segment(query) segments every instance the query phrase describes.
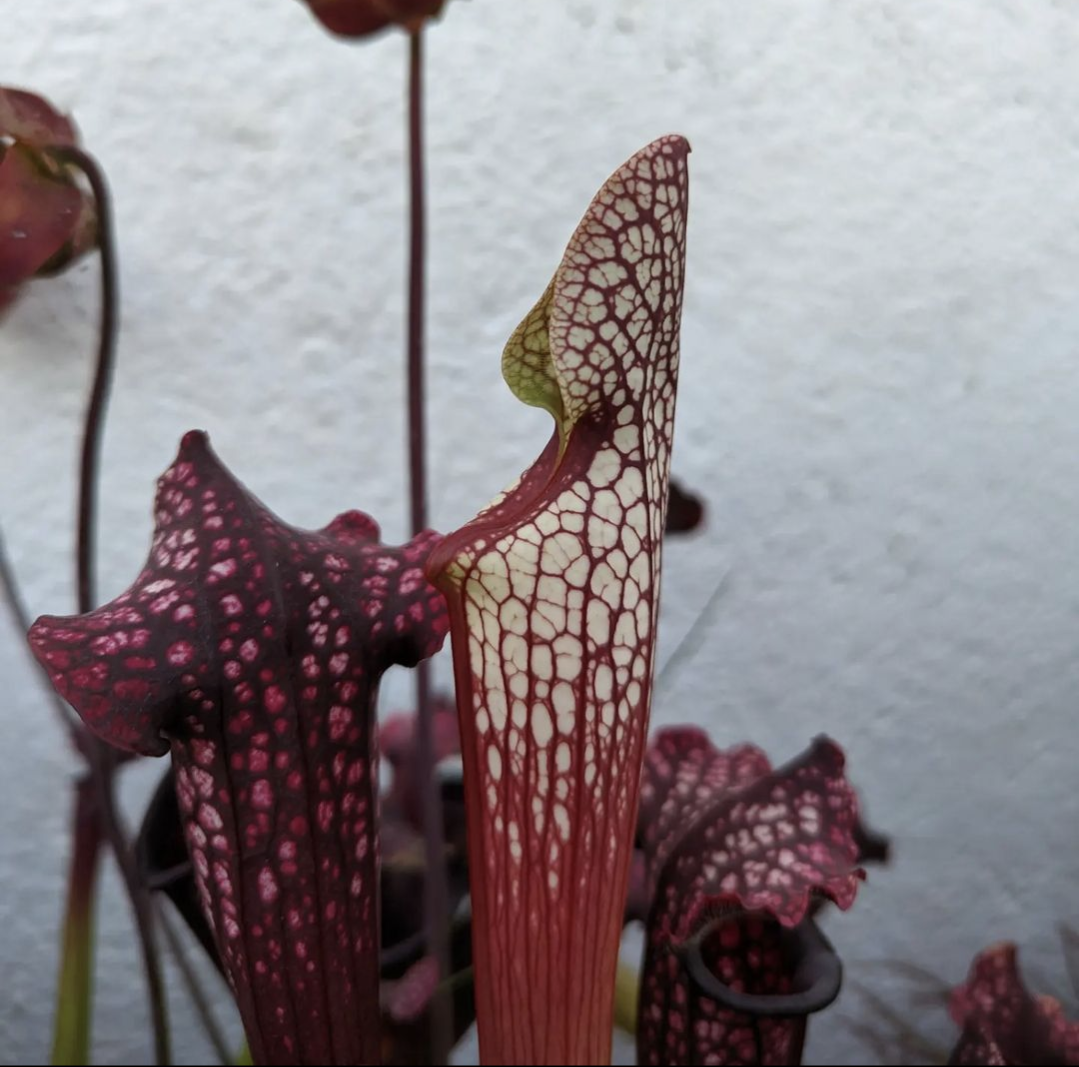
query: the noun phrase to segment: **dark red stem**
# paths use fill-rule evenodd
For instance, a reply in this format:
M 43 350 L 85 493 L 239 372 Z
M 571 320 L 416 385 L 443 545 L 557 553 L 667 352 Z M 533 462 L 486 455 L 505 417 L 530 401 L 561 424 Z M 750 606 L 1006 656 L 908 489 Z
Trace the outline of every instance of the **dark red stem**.
M 153 921 L 149 891 L 140 878 L 126 832 L 120 823 L 115 804 L 114 781 L 114 752 L 106 745 L 87 734 L 88 758 L 97 794 L 102 828 L 114 854 L 131 904 L 146 977 L 154 1041 L 156 1063 L 162 1065 L 171 1064 L 171 1055 L 167 1008 L 160 958 L 154 934 Z
M 410 32 L 408 92 L 410 240 L 408 314 L 408 421 L 411 525 L 413 536 L 427 527 L 427 492 L 424 366 L 425 296 L 425 189 L 423 107 L 423 56 L 422 29 Z M 441 795 L 434 782 L 431 691 L 429 666 L 426 660 L 417 666 L 417 757 L 419 781 L 423 782 L 426 875 L 425 884 L 425 907 L 431 940 L 428 950 L 438 961 L 441 980 L 449 976 L 449 919 Z M 446 1063 L 452 1042 L 451 1002 L 447 996 L 437 995 L 432 1005 L 432 1059 L 435 1064 Z
M 85 613 L 94 609 L 96 521 L 98 480 L 97 475 L 106 410 L 115 361 L 119 291 L 117 262 L 110 197 L 103 173 L 93 157 L 77 147 L 71 146 L 56 150 L 56 155 L 81 170 L 91 187 L 98 213 L 99 249 L 102 275 L 99 344 L 92 388 L 85 416 L 80 468 L 77 555 L 78 612 Z
M 410 478 L 410 507 L 412 534 L 416 534 L 427 527 L 424 336 L 425 332 L 425 255 L 426 248 L 425 221 L 426 214 L 423 121 L 423 68 L 422 29 L 410 33 L 408 105 L 410 186 L 410 235 L 407 357 L 408 361 L 408 423 Z
M 230 1049 L 226 1037 L 217 1021 L 207 995 L 200 984 L 200 978 L 187 958 L 181 937 L 172 925 L 165 907 L 156 907 L 155 916 L 188 992 L 191 1003 L 207 1037 L 214 1050 L 220 1064 L 227 1065 L 234 1061 L 234 1052 Z
M 93 157 L 76 146 L 64 146 L 53 149 L 55 157 L 83 172 L 94 197 L 98 221 L 98 245 L 101 263 L 101 306 L 98 353 L 90 397 L 85 416 L 80 468 L 77 547 L 77 588 L 79 613 L 88 613 L 95 605 L 95 558 L 98 473 L 102 436 L 115 359 L 118 321 L 119 286 L 116 247 L 111 198 L 103 172 Z M 171 1059 L 165 997 L 159 957 L 154 937 L 149 893 L 141 883 L 130 847 L 116 811 L 113 784 L 115 751 L 86 732 L 82 747 L 92 773 L 101 829 L 115 855 L 132 907 L 146 973 L 157 1064 L 168 1064 Z

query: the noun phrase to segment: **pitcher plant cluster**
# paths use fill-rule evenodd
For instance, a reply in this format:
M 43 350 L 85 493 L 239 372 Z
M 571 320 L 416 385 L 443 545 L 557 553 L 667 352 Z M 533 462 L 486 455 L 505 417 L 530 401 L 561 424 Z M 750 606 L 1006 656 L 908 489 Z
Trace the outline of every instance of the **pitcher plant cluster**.
M 551 414 L 553 432 L 530 468 L 463 527 L 445 535 L 420 527 L 424 515 L 422 33 L 441 1 L 308 0 L 313 15 L 336 36 L 360 38 L 397 26 L 410 36 L 411 259 L 409 333 L 411 485 L 415 534 L 405 545 L 385 546 L 373 517 L 350 509 L 313 531 L 284 522 L 233 476 L 200 429 L 187 433 L 157 487 L 150 554 L 125 593 L 100 605 L 93 584 L 97 458 L 115 349 L 117 278 L 105 177 L 66 116 L 25 90 L 0 90 L 0 303 L 96 247 L 103 257 L 101 347 L 83 435 L 77 564 L 78 614 L 21 619 L 84 768 L 75 789 L 75 831 L 53 1061 L 87 1062 L 90 1040 L 93 905 L 100 850 L 110 846 L 124 871 L 147 974 L 158 1063 L 171 1056 L 157 940 L 179 913 L 231 987 L 255 1064 L 435 1063 L 474 1021 L 484 1064 L 609 1064 L 615 1022 L 635 1032 L 640 1064 L 800 1064 L 808 1016 L 831 1005 L 841 988 L 842 963 L 816 922 L 823 908 L 852 906 L 866 864 L 887 858 L 888 841 L 864 828 L 840 747 L 823 736 L 781 768 L 751 744 L 719 751 L 696 726 L 649 732 L 665 536 L 692 530 L 702 519 L 701 501 L 670 483 L 689 203 L 689 143 L 674 134 L 652 141 L 611 174 L 584 213 L 550 282 L 505 345 L 500 371 L 514 396 Z M 987 951 L 950 1003 L 962 1032 L 954 1063 L 1077 1062 L 1079 1025 L 1022 987 L 1011 947 Z M 132 842 L 112 798 L 117 769 L 127 758 L 168 756 L 171 764 Z M 418 669 L 417 713 L 376 721 L 379 680 L 394 665 Z M 646 928 L 643 964 L 628 972 L 632 1008 L 618 1008 L 622 930 L 635 921 Z M 433 694 L 423 665 L 450 638 L 456 694 Z M 8 603 L 23 612 L 14 574 L 4 565 Z M 379 751 L 395 772 L 389 789 L 380 787 Z

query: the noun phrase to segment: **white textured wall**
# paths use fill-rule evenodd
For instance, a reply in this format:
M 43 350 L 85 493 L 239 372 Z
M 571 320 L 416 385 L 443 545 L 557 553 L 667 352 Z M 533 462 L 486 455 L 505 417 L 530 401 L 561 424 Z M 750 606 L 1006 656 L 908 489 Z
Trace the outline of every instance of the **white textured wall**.
M 667 553 L 664 645 L 673 648 L 724 573 L 728 584 L 698 652 L 657 694 L 656 721 L 698 720 L 722 743 L 751 738 L 784 759 L 822 730 L 844 743 L 873 820 L 897 837 L 894 868 L 873 873 L 852 913 L 828 922 L 853 978 L 901 1005 L 890 971 L 859 962 L 905 958 L 958 981 L 976 949 L 1000 937 L 1018 939 L 1031 969 L 1063 987 L 1054 923 L 1079 920 L 1075 710 L 1079 683 L 1079 295 L 1079 12 L 1060 2 L 872 0 L 454 0 L 429 41 L 431 228 L 430 377 L 434 523 L 445 530 L 464 520 L 534 456 L 547 434 L 543 416 L 518 406 L 498 378 L 500 345 L 543 286 L 588 198 L 611 169 L 656 134 L 681 130 L 694 145 L 683 374 L 674 469 L 709 498 L 709 529 Z M 102 593 L 114 596 L 135 575 L 148 543 L 152 486 L 186 428 L 206 427 L 225 461 L 270 505 L 294 523 L 317 524 L 353 505 L 378 515 L 391 539 L 404 534 L 402 439 L 403 40 L 395 35 L 352 48 L 324 37 L 294 0 L 67 0 L 7 2 L 0 41 L 0 81 L 34 87 L 73 111 L 117 194 L 125 292 L 121 360 L 107 435 L 102 493 Z M 34 612 L 70 606 L 71 523 L 77 424 L 89 367 L 96 274 L 89 263 L 62 279 L 34 286 L 0 329 L 0 516 Z M 0 623 L 0 1058 L 41 1063 L 47 1049 L 66 838 L 66 786 L 74 768 L 14 632 Z M 114 880 L 103 907 L 98 1062 L 141 1062 L 148 1050 L 136 958 Z M 861 1063 L 865 1053 L 841 1021 L 861 1004 L 853 991 L 813 1029 L 811 1060 Z M 178 997 L 178 1048 L 189 1063 L 204 1055 Z M 159 769 L 146 765 L 125 775 L 132 811 Z M 950 1030 L 931 1012 L 923 1024 L 941 1037 Z

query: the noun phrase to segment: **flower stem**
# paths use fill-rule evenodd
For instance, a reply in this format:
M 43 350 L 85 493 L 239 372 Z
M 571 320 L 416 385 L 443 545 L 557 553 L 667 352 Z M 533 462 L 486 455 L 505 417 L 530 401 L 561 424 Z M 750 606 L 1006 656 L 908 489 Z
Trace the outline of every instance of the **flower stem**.
M 75 147 L 62 149 L 62 158 L 80 169 L 90 184 L 98 214 L 100 259 L 102 276 L 99 345 L 91 392 L 85 416 L 80 466 L 77 547 L 78 612 L 85 613 L 94 609 L 96 568 L 95 560 L 98 472 L 105 417 L 115 361 L 118 321 L 119 284 L 111 200 L 102 170 L 89 154 Z
M 153 916 L 149 891 L 140 878 L 126 832 L 121 824 L 115 803 L 113 770 L 115 766 L 113 752 L 103 743 L 92 737 L 88 746 L 89 760 L 100 807 L 103 829 L 115 856 L 123 883 L 131 905 L 146 978 L 156 1063 L 163 1066 L 171 1063 L 171 1045 L 165 992 L 159 951 L 155 940 Z
M 95 560 L 98 475 L 102 437 L 115 360 L 118 325 L 119 287 L 116 244 L 111 199 L 103 172 L 93 156 L 73 145 L 53 148 L 54 157 L 78 169 L 84 175 L 93 193 L 98 220 L 98 243 L 101 265 L 101 307 L 97 361 L 85 416 L 80 465 L 76 565 L 78 611 L 83 614 L 95 607 Z M 160 960 L 154 936 L 149 893 L 141 881 L 115 805 L 113 782 L 116 763 L 115 750 L 84 732 L 81 747 L 90 769 L 99 831 L 111 845 L 132 907 L 146 974 L 157 1064 L 168 1064 L 171 1059 L 167 1012 Z M 88 803 L 89 791 L 79 793 L 79 804 Z M 84 825 L 77 813 L 76 826 Z
M 408 367 L 408 422 L 411 525 L 413 536 L 427 527 L 427 492 L 424 366 L 425 258 L 426 251 L 423 98 L 423 30 L 418 28 L 409 34 L 408 115 L 409 149 L 409 275 L 407 351 Z M 425 887 L 425 907 L 431 940 L 427 950 L 438 960 L 440 979 L 445 980 L 450 971 L 448 897 L 441 798 L 434 779 L 431 691 L 429 666 L 426 660 L 418 665 L 416 675 L 418 780 L 424 783 Z M 440 993 L 432 1002 L 432 1063 L 446 1063 L 452 1042 L 451 999 Z
M 423 64 L 422 29 L 410 33 L 408 103 L 409 150 L 409 192 L 410 208 L 409 231 L 409 278 L 407 356 L 408 364 L 408 421 L 410 484 L 410 516 L 413 536 L 427 527 L 427 514 L 424 335 L 425 325 L 426 224 L 423 110 Z
M 166 905 L 155 908 L 156 917 L 177 968 L 186 987 L 191 1003 L 220 1064 L 225 1065 L 232 1063 L 233 1056 L 207 996 L 193 967 L 187 958 L 181 937 L 168 917 Z
M 62 957 L 54 1024 L 51 1063 L 59 1065 L 89 1063 L 91 1043 L 95 892 L 102 842 L 99 814 L 92 781 L 87 775 L 76 784 L 73 834 L 74 848 L 68 882 L 68 894 L 64 922 Z
M 86 776 L 77 781 L 72 832 L 74 848 L 70 866 L 54 1024 L 51 1064 L 81 1064 L 89 1062 L 92 1024 L 92 994 L 94 946 L 93 917 L 95 907 L 96 883 L 102 841 L 100 820 L 91 778 Z M 0 535 L 0 591 L 19 633 L 24 636 L 30 628 L 30 619 L 12 566 Z M 88 735 L 69 707 L 49 684 L 48 691 L 76 752 L 83 752 Z
M 618 1028 L 631 1035 L 636 1035 L 637 1014 L 639 998 L 639 976 L 638 969 L 619 962 L 615 982 L 614 1021 Z

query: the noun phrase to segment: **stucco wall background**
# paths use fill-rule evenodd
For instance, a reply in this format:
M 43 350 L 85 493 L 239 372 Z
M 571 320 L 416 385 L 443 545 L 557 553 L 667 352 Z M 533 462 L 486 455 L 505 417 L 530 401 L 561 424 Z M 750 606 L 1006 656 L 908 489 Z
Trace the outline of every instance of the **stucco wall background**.
M 869 1054 L 842 1019 L 866 1016 L 860 984 L 902 1009 L 907 984 L 887 960 L 912 961 L 955 983 L 981 946 L 1010 937 L 1046 992 L 1067 993 L 1054 923 L 1079 923 L 1075 711 L 1079 680 L 1079 569 L 1075 566 L 1079 440 L 1079 12 L 1050 0 L 941 5 L 929 0 L 682 0 L 453 0 L 429 39 L 431 521 L 442 530 L 459 524 L 531 461 L 548 434 L 544 416 L 516 403 L 497 374 L 501 344 L 546 283 L 566 239 L 597 186 L 628 154 L 664 131 L 682 131 L 692 142 L 689 264 L 674 471 L 709 500 L 708 529 L 667 549 L 661 663 L 727 576 L 695 653 L 657 691 L 655 722 L 699 721 L 723 744 L 751 738 L 782 761 L 823 730 L 842 741 L 872 821 L 895 836 L 895 864 L 874 872 L 851 913 L 827 921 L 851 979 L 840 1004 L 813 1024 L 808 1062 L 862 1063 Z M 356 505 L 378 516 L 389 539 L 403 537 L 403 37 L 349 47 L 325 37 L 292 0 L 15 2 L 4 6 L 0 81 L 35 88 L 75 114 L 88 145 L 105 164 L 116 196 L 125 288 L 120 363 L 104 450 L 100 592 L 111 598 L 131 581 L 147 550 L 153 484 L 186 428 L 207 428 L 221 457 L 275 511 L 304 526 Z M 32 286 L 0 328 L 0 519 L 33 612 L 65 610 L 72 603 L 71 548 L 77 430 L 92 350 L 97 268 L 88 263 L 60 279 Z M 7 618 L 0 620 L 0 1042 L 4 1062 L 44 1062 L 48 1047 L 73 763 Z M 124 906 L 110 870 L 101 909 L 97 1062 L 140 1063 L 150 1051 L 137 963 Z M 172 997 L 181 1061 L 204 1062 L 182 995 Z M 123 796 L 134 818 L 161 766 L 125 771 Z M 929 1036 L 952 1035 L 938 1011 L 912 1015 Z M 408 679 L 390 678 L 384 704 L 407 703 Z

